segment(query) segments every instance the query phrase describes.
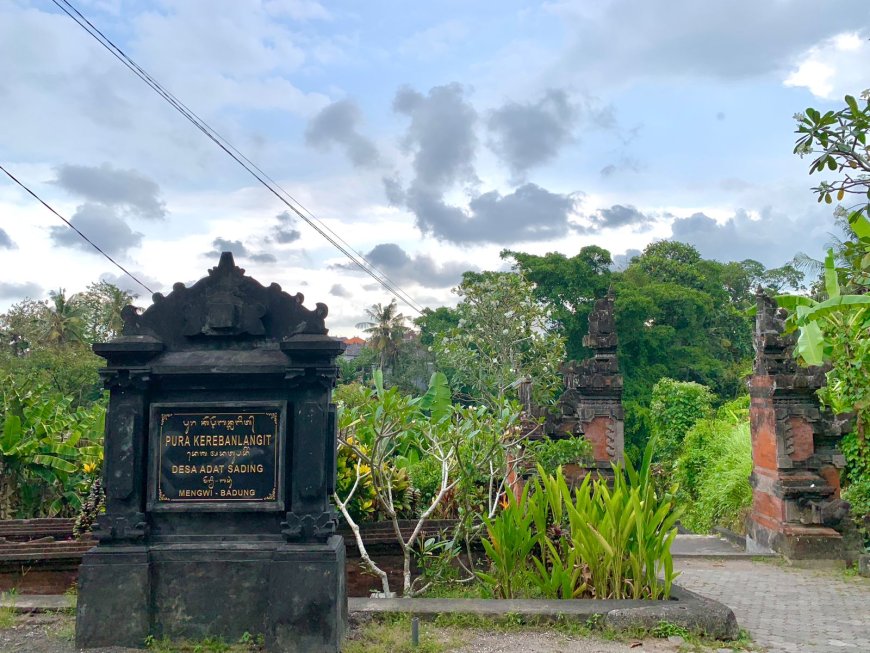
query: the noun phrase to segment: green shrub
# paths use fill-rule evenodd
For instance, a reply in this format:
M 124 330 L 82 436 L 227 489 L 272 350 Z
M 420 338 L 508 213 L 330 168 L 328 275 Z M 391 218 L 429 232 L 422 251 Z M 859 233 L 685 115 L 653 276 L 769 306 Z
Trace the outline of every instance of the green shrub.
M 844 471 L 844 482 L 843 499 L 849 502 L 851 506 L 851 514 L 859 530 L 864 538 L 866 547 L 870 550 L 870 531 L 867 526 L 870 519 L 870 442 L 853 432 L 842 439 L 841 447 L 846 460 L 846 467 Z
M 531 454 L 532 462 L 540 466 L 549 474 L 555 474 L 559 467 L 569 464 L 583 464 L 591 461 L 592 447 L 588 440 L 581 436 L 566 438 L 554 439 L 547 437 L 538 440 L 530 441 L 526 447 L 526 451 Z
M 94 403 L 87 408 L 73 406 L 73 397 L 62 395 L 47 385 L 8 377 L 0 379 L 0 518 L 29 518 L 53 516 L 74 517 L 82 505 L 82 497 L 89 491 L 92 475 L 97 473 L 101 465 L 105 410 L 105 402 Z
M 710 416 L 713 396 L 707 387 L 697 383 L 677 381 L 669 378 L 661 378 L 653 388 L 650 410 L 651 433 L 657 442 L 656 460 L 667 462 L 675 461 L 681 450 L 684 438 L 691 427 L 700 420 Z
M 434 498 L 440 487 L 442 476 L 442 469 L 440 461 L 433 456 L 424 456 L 409 468 L 409 473 L 412 486 L 420 492 L 421 498 L 421 503 L 428 505 Z
M 748 396 L 721 406 L 714 418 L 700 420 L 687 432 L 682 453 L 675 466 L 674 478 L 679 487 L 678 499 L 686 508 L 681 522 L 692 531 L 705 533 L 718 524 L 742 533 L 744 517 L 753 500 L 749 478 L 752 468 L 751 438 L 748 417 Z
M 749 396 L 745 396 L 721 406 L 714 417 L 699 420 L 688 431 L 683 442 L 682 449 L 674 467 L 674 481 L 679 485 L 679 495 L 681 499 L 697 500 L 698 488 L 703 474 L 721 453 L 721 443 L 727 436 L 727 432 L 737 425 L 748 421 Z

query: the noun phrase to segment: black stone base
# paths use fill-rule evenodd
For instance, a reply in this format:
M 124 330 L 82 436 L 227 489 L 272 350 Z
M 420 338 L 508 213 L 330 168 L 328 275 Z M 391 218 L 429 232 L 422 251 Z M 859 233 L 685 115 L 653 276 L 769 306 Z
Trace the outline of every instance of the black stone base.
M 746 551 L 752 553 L 760 553 L 775 552 L 792 561 L 805 560 L 843 560 L 845 555 L 842 536 L 832 529 L 820 526 L 788 526 L 782 531 L 776 531 L 756 522 L 750 518 L 747 522 Z
M 229 642 L 236 641 L 245 633 L 265 636 L 267 652 L 338 653 L 347 622 L 347 604 L 345 582 L 345 549 L 342 537 L 333 535 L 325 544 L 291 544 L 271 542 L 218 542 L 171 544 L 155 544 L 145 547 L 96 547 L 86 554 L 80 572 L 76 641 L 77 648 L 109 646 L 143 647 L 146 637 L 197 640 L 218 636 Z
M 345 568 L 345 545 L 342 537 L 333 535 L 326 544 L 316 548 L 310 545 L 296 544 L 285 544 L 276 549 L 271 566 L 268 592 L 269 614 L 266 626 L 266 651 L 293 653 L 338 653 L 347 626 L 348 614 Z
M 150 630 L 149 608 L 151 595 L 148 549 L 143 546 L 94 547 L 84 555 L 79 571 L 77 590 L 76 648 L 90 648 L 116 646 L 135 648 L 143 647 Z

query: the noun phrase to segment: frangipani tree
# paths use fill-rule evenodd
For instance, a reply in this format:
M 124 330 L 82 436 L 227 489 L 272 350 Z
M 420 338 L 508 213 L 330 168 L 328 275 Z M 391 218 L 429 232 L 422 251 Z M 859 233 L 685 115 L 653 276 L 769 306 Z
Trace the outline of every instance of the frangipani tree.
M 454 388 L 463 387 L 461 399 L 480 402 L 497 411 L 508 400 L 517 398 L 517 386 L 525 378 L 532 378 L 533 395 L 538 403 L 548 403 L 562 383 L 558 370 L 565 356 L 564 339 L 552 329 L 549 311 L 534 297 L 533 286 L 521 273 L 486 273 L 479 274 L 467 273 L 462 283 L 453 291 L 462 298 L 456 310 L 459 316 L 458 326 L 436 337 L 433 346 L 440 368 L 451 370 Z
M 505 456 L 506 451 L 518 450 L 522 431 L 516 427 L 520 412 L 516 406 L 506 406 L 500 411 L 491 411 L 486 406 L 466 407 L 452 405 L 446 377 L 440 373 L 433 374 L 427 393 L 420 397 L 404 396 L 396 387 L 385 389 L 381 372 L 376 371 L 372 388 L 366 389 L 363 397 L 352 405 L 339 403 L 339 454 L 348 449 L 354 462 L 353 482 L 340 484 L 333 501 L 352 531 L 364 563 L 381 581 L 383 596 L 392 596 L 388 576 L 368 554 L 357 523 L 351 512 L 351 504 L 358 492 L 371 490 L 379 510 L 392 525 L 403 556 L 403 596 L 413 596 L 425 590 L 411 579 L 411 560 L 422 539 L 424 525 L 454 490 L 460 502 L 466 485 L 486 478 L 486 504 L 480 513 L 460 520 L 444 542 L 444 548 L 457 553 L 464 547 L 469 558 L 464 564 L 471 580 L 470 541 L 482 527 L 481 517 L 494 517 L 519 458 Z M 409 460 L 428 457 L 437 462 L 440 478 L 434 495 L 411 509 L 414 526 L 409 535 L 400 528 L 400 519 L 408 510 L 401 472 Z

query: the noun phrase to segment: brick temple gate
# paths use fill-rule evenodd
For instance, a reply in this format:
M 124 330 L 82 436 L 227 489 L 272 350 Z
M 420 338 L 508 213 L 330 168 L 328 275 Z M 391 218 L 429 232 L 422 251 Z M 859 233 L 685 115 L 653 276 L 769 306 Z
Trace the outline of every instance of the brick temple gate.
M 552 412 L 531 404 L 531 379 L 520 387 L 520 398 L 528 413 L 534 418 L 543 420 L 543 428 L 530 424 L 530 439 L 546 436 L 555 439 L 583 436 L 591 443 L 591 461 L 575 471 L 572 480 L 579 480 L 589 472 L 612 479 L 612 463 L 624 461 L 624 411 L 622 403 L 623 379 L 618 370 L 617 349 L 618 342 L 615 325 L 613 293 L 608 293 L 605 297 L 597 300 L 589 317 L 588 334 L 583 337 L 583 345 L 592 351 L 592 357 L 581 361 L 568 361 L 561 367 L 564 389 Z M 573 475 L 567 468 L 565 474 Z
M 844 555 L 842 531 L 848 516 L 848 504 L 840 499 L 840 471 L 846 463 L 838 444 L 849 430 L 850 421 L 821 408 L 815 392 L 825 384 L 825 369 L 821 367 L 801 367 L 793 357 L 797 334 L 784 334 L 785 311 L 778 308 L 774 300 L 758 292 L 755 343 L 756 354 L 754 371 L 750 381 L 751 406 L 750 413 L 753 459 L 753 471 L 750 479 L 753 490 L 753 505 L 747 524 L 747 546 L 748 550 L 767 551 L 772 550 L 791 559 L 840 558 Z

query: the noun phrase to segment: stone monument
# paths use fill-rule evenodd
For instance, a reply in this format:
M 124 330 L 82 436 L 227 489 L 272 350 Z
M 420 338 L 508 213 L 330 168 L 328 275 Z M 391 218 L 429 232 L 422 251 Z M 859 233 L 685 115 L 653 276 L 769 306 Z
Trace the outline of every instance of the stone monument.
M 155 293 L 153 305 L 141 314 L 132 307 L 125 308 L 123 335 L 93 349 L 108 362 L 101 375 L 110 394 L 106 425 L 104 476 L 107 508 L 94 529 L 98 544 L 85 555 L 79 574 L 76 645 L 83 648 L 109 646 L 142 647 L 146 638 L 199 639 L 211 636 L 236 641 L 245 633 L 264 635 L 268 652 L 338 653 L 347 618 L 344 541 L 335 533 L 336 517 L 329 501 L 335 482 L 336 422 L 330 394 L 337 374 L 335 359 L 345 347 L 323 326 L 328 307 L 304 308 L 302 294 L 289 295 L 276 284 L 265 287 L 238 268 L 227 251 L 207 276 L 190 287 L 177 283 L 166 297 Z

